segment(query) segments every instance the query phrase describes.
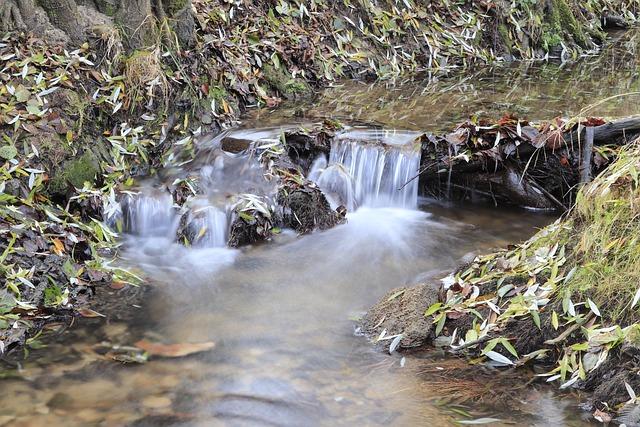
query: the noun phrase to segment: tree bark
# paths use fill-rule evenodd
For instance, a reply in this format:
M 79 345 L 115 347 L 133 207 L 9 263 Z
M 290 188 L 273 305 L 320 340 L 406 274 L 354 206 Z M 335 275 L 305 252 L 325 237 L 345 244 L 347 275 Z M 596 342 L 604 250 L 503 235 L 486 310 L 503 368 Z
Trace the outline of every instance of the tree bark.
M 74 0 L 38 0 L 38 4 L 42 7 L 47 14 L 51 24 L 63 31 L 67 34 L 73 43 L 82 43 L 86 38 L 83 26 L 81 25 L 78 14 L 77 5 Z

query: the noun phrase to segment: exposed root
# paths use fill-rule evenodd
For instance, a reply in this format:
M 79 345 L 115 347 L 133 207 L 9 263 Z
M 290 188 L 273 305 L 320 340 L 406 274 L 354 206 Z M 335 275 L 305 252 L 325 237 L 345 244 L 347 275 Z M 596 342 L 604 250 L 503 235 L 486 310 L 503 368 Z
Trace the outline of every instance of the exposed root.
M 0 31 L 16 31 L 25 30 L 26 26 L 20 9 L 14 0 L 4 0 L 4 2 L 0 4 Z

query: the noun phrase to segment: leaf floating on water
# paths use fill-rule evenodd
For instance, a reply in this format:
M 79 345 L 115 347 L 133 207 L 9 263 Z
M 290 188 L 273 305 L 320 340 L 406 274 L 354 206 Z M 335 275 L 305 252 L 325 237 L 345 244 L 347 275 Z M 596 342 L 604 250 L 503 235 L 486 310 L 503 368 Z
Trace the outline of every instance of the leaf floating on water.
M 77 311 L 82 317 L 89 318 L 102 317 L 106 317 L 106 316 L 91 309 L 87 308 L 82 308 L 77 310 Z
M 215 342 L 191 343 L 182 343 L 168 344 L 156 343 L 146 340 L 141 340 L 135 343 L 135 346 L 145 351 L 153 356 L 168 357 L 182 357 L 201 352 L 208 351 L 215 347 Z
M 503 420 L 495 418 L 490 418 L 486 417 L 488 418 L 479 418 L 471 420 L 467 420 L 457 421 L 459 424 L 468 425 L 482 425 L 500 422 Z

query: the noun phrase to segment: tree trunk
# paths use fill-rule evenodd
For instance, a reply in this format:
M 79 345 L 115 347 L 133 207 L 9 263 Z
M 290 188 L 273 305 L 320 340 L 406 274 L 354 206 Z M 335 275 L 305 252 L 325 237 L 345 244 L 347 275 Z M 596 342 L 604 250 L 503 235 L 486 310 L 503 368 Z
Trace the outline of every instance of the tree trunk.
M 173 41 L 177 39 L 182 47 L 193 47 L 195 21 L 192 10 L 191 0 L 0 0 L 0 31 L 29 30 L 51 40 L 50 34 L 56 33 L 55 39 L 70 41 L 75 45 L 81 44 L 87 40 L 87 30 L 106 21 L 113 21 L 116 27 L 121 30 L 126 47 L 131 50 L 156 46 L 162 41 Z M 97 22 L 92 22 L 96 17 L 100 17 Z M 88 9 L 93 9 L 90 13 L 86 13 Z M 79 10 L 79 6 L 85 9 Z
M 44 9 L 52 25 L 65 32 L 69 37 L 73 43 L 82 43 L 86 38 L 83 27 L 80 22 L 77 7 L 77 5 L 74 0 L 38 0 L 38 4 Z

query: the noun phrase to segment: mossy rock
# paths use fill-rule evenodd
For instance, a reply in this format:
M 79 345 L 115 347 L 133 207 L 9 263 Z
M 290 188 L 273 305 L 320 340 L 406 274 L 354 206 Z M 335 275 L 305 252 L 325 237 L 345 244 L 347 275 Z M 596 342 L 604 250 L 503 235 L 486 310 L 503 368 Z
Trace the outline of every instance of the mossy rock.
M 574 15 L 572 10 L 566 0 L 551 0 L 551 7 L 550 12 L 547 16 L 545 25 L 543 26 L 542 41 L 544 50 L 549 51 L 560 46 L 563 41 L 572 42 L 585 49 L 589 44 L 590 39 L 585 31 Z
M 95 183 L 97 177 L 100 172 L 99 163 L 95 155 L 91 151 L 87 151 L 82 155 L 74 159 L 66 161 L 54 176 L 49 180 L 48 191 L 51 195 L 65 196 L 70 186 L 77 188 L 82 188 L 85 182 Z
M 293 99 L 311 94 L 312 90 L 308 83 L 304 80 L 299 78 L 294 78 L 286 69 L 281 66 L 277 68 L 269 64 L 265 64 L 262 69 L 264 78 L 269 84 L 273 88 L 279 92 L 283 96 L 288 99 Z

